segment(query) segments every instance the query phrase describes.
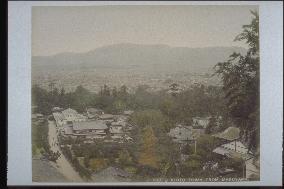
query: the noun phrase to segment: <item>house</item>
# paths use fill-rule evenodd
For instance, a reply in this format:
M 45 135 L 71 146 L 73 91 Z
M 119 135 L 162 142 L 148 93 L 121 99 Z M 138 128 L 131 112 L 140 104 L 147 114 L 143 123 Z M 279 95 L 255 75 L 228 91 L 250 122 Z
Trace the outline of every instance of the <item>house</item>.
M 194 129 L 191 127 L 179 125 L 176 125 L 178 126 L 170 130 L 171 131 L 167 134 L 171 137 L 172 137 L 174 142 L 181 143 L 193 142 L 194 141 L 198 138 L 200 137 L 200 135 L 204 133 L 204 130 L 202 129 Z
M 73 135 L 82 136 L 93 136 L 93 138 L 98 137 L 105 137 L 106 133 L 107 126 L 104 122 L 99 120 L 95 120 L 95 121 L 76 122 L 73 123 Z
M 75 122 L 86 121 L 86 117 L 78 113 L 77 111 L 70 108 L 67 109 L 62 111 L 63 116 L 64 116 L 67 121 L 71 121 Z
M 114 119 L 114 115 L 110 114 L 104 114 L 100 115 L 98 119 L 101 120 L 112 122 Z
M 253 157 L 253 153 L 250 151 L 248 151 L 248 148 L 244 146 L 242 142 L 238 141 L 231 141 L 233 142 L 226 143 L 214 149 L 213 152 L 227 157 L 230 158 L 235 158 L 233 157 L 240 158 L 241 158 L 245 160 L 251 159 Z
M 192 122 L 193 122 L 192 126 L 195 127 L 200 127 L 204 129 L 207 127 L 210 121 L 210 117 L 194 117 L 193 119 L 192 117 Z

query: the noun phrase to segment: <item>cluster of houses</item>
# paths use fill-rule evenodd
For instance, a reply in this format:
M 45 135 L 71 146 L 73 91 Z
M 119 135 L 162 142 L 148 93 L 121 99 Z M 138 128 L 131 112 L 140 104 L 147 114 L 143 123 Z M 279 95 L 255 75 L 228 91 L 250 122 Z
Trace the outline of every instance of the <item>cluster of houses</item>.
M 126 111 L 119 115 L 105 114 L 102 110 L 94 108 L 87 108 L 85 114 L 79 114 L 77 111 L 70 108 L 63 110 L 60 108 L 53 108 L 53 116 L 56 122 L 57 127 L 59 128 L 60 132 L 63 136 L 69 136 L 72 138 L 80 138 L 84 139 L 84 143 L 93 143 L 95 139 L 101 139 L 105 142 L 117 142 L 121 143 L 126 142 L 132 142 L 132 137 L 128 136 L 133 126 L 126 122 L 128 118 L 134 111 Z
M 214 149 L 213 152 L 221 157 L 221 159 L 230 158 L 228 159 L 238 158 L 243 161 L 243 177 L 248 179 L 256 177 L 256 178 L 260 176 L 259 169 L 259 161 L 255 161 L 255 157 L 253 153 L 243 143 L 240 138 L 240 129 L 236 127 L 228 127 L 225 131 L 212 135 L 213 136 L 220 139 L 221 145 Z M 206 128 L 209 124 L 210 121 L 210 117 L 196 117 L 192 119 L 192 126 L 186 126 L 179 124 L 168 133 L 174 142 L 178 143 L 181 147 L 186 144 L 195 144 L 195 151 L 196 149 L 196 142 L 199 137 L 204 133 Z M 208 162 L 202 169 L 213 169 L 218 170 L 218 162 Z M 234 173 L 234 170 L 228 168 L 228 169 L 220 171 L 220 174 Z M 181 153 L 181 161 L 185 161 L 189 156 Z

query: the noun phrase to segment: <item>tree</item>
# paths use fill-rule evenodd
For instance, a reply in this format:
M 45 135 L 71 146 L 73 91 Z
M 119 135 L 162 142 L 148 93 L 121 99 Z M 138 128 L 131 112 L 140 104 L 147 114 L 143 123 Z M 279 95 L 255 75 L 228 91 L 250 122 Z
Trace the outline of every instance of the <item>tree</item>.
M 135 125 L 138 126 L 135 128 L 144 128 L 150 125 L 154 130 L 155 132 L 155 134 L 159 135 L 160 133 L 164 133 L 169 132 L 169 131 L 172 126 L 167 117 L 162 114 L 161 111 L 157 110 L 150 110 L 152 109 L 148 110 L 138 111 L 131 115 L 130 121 Z
M 234 41 L 244 41 L 248 44 L 249 48 L 245 56 L 238 53 L 233 53 L 227 61 L 218 63 L 215 67 L 215 74 L 221 76 L 223 84 L 223 89 L 225 93 L 225 97 L 227 105 L 228 110 L 233 119 L 243 132 L 243 136 L 249 143 L 249 149 L 256 149 L 259 144 L 259 72 L 259 17 L 257 11 L 251 11 L 253 18 L 250 24 L 243 26 L 243 32 L 236 37 Z M 255 140 L 249 140 L 253 138 Z
M 143 135 L 143 139 L 142 150 L 139 156 L 138 160 L 139 164 L 148 166 L 158 169 L 159 167 L 159 158 L 157 153 L 156 152 L 157 143 L 157 139 L 152 128 L 153 127 L 148 126 L 144 128 Z
M 217 121 L 215 117 L 211 117 L 209 120 L 209 123 L 205 130 L 205 134 L 211 134 L 215 131 L 213 130 L 216 130 L 217 126 Z
M 124 149 L 123 150 L 119 152 L 119 163 L 122 165 L 130 165 L 132 162 L 132 158 L 129 153 L 128 150 Z

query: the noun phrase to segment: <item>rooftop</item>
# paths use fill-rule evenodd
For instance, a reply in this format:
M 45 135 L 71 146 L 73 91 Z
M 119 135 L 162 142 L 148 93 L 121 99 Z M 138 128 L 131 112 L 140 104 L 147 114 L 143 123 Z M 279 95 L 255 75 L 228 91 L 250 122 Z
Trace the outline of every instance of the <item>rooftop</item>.
M 65 117 L 62 113 L 58 112 L 53 112 L 55 113 L 52 113 L 54 117 L 54 118 L 56 121 L 59 120 L 64 120 L 65 118 Z
M 64 114 L 78 114 L 76 110 L 69 108 L 64 110 L 61 112 Z
M 212 136 L 216 136 L 215 137 L 231 141 L 234 140 L 238 139 L 240 136 L 240 129 L 236 127 L 228 127 L 227 129 L 220 133 L 218 133 Z
M 169 135 L 170 136 L 175 138 L 175 140 L 179 141 L 194 140 L 200 136 L 200 135 L 203 131 L 200 129 L 193 129 L 190 127 L 182 126 L 178 126 L 170 130 Z
M 230 158 L 235 158 L 233 157 L 241 158 L 245 160 L 247 160 L 253 157 L 253 156 L 252 152 L 248 151 L 248 148 L 243 145 L 240 141 L 236 141 L 235 143 L 234 141 L 222 145 L 213 150 L 213 152 L 218 154 L 226 156 Z M 236 146 L 236 151 L 235 149 Z
M 99 118 L 102 119 L 113 119 L 114 117 L 114 115 L 110 114 L 102 114 L 102 116 L 101 114 Z
M 103 121 L 99 120 L 93 120 L 95 121 L 90 121 L 78 122 L 74 122 L 73 125 L 73 130 L 87 130 L 85 129 L 94 130 L 103 130 L 108 128 L 106 124 Z

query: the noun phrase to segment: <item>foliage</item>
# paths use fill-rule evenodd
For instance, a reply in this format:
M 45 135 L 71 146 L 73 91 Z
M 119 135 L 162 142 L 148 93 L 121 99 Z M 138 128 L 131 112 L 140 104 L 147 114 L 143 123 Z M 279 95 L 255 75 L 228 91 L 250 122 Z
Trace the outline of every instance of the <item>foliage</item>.
M 127 165 L 131 165 L 133 163 L 132 158 L 128 151 L 129 150 L 124 149 L 123 150 L 119 152 L 119 161 L 120 165 L 124 166 Z
M 141 150 L 138 161 L 140 165 L 146 165 L 153 168 L 158 168 L 159 164 L 159 157 L 156 151 L 157 141 L 157 139 L 152 128 L 153 127 L 148 126 L 143 129 L 143 142 Z
M 108 166 L 107 161 L 106 159 L 102 158 L 93 158 L 89 160 L 89 167 L 94 171 L 99 171 L 107 167 Z
M 204 134 L 205 135 L 201 135 L 197 140 L 196 145 L 196 154 L 202 157 L 203 157 L 202 160 L 203 163 L 215 159 L 215 153 L 212 152 L 216 147 L 220 145 L 220 141 L 214 137 L 213 136 Z
M 170 123 L 168 118 L 164 115 L 163 115 L 161 111 L 157 110 L 153 110 L 149 109 L 150 110 L 146 110 L 138 111 L 131 115 L 130 122 L 134 124 L 139 129 L 145 128 L 146 126 L 150 126 L 154 129 L 156 134 L 158 134 L 162 132 L 168 132 L 172 126 Z
M 241 129 L 244 130 L 244 135 L 246 135 L 246 139 L 253 138 L 256 140 L 249 140 L 250 145 L 249 148 L 256 148 L 259 143 L 257 136 L 259 133 L 259 17 L 257 12 L 251 11 L 253 18 L 250 24 L 243 26 L 243 32 L 234 39 L 237 41 L 244 41 L 248 44 L 249 48 L 246 55 L 242 55 L 239 53 L 233 53 L 230 57 L 228 61 L 218 63 L 215 67 L 216 72 L 215 73 L 221 77 L 223 84 L 223 89 L 225 93 L 225 97 L 227 105 L 227 108 L 234 120 Z

